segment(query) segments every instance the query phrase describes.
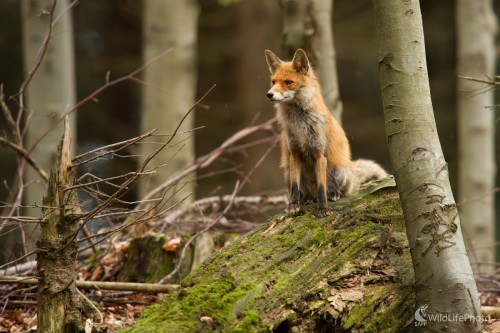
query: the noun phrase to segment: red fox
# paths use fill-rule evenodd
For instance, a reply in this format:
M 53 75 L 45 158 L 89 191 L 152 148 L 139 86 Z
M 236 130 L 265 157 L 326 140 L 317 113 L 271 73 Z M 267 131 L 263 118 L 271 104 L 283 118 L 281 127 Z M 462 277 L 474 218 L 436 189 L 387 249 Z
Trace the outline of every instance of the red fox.
M 330 214 L 327 204 L 328 199 L 335 201 L 341 197 L 349 195 L 360 184 L 372 179 L 380 179 L 387 176 L 386 171 L 373 161 L 363 159 L 352 161 L 350 147 L 345 132 L 329 111 L 322 97 L 320 85 L 304 50 L 298 48 L 291 62 L 284 62 L 269 50 L 265 51 L 266 59 L 271 75 L 271 89 L 266 93 L 269 100 L 275 104 L 277 111 L 277 117 L 282 129 L 280 140 L 281 150 L 281 166 L 284 170 L 286 184 L 289 190 L 289 203 L 286 212 L 295 215 L 299 214 L 301 205 L 310 202 L 316 202 L 318 206 L 318 216 L 326 216 Z

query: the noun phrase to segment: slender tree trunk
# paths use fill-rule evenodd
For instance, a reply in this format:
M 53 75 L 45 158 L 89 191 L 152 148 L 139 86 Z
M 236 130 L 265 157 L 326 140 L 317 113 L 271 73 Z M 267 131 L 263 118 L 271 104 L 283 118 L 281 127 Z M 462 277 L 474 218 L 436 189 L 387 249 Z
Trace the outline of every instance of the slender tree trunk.
M 474 279 L 463 241 L 458 211 L 451 190 L 446 162 L 442 152 L 433 115 L 426 61 L 423 29 L 419 1 L 373 0 L 375 15 L 376 34 L 379 40 L 379 67 L 388 144 L 404 214 L 415 274 L 417 310 L 427 320 L 415 322 L 415 330 L 425 332 L 481 332 L 481 323 L 476 319 L 480 314 L 479 300 Z M 469 320 L 450 320 L 446 321 L 432 320 L 431 315 L 468 316 Z
M 74 105 L 76 100 L 75 83 L 74 52 L 71 11 L 67 11 L 54 28 L 43 60 L 28 87 L 26 96 L 27 108 L 26 119 L 29 120 L 24 145 L 28 150 L 66 110 L 67 106 Z M 21 0 L 23 32 L 23 40 L 24 64 L 25 72 L 31 71 L 36 61 L 38 52 L 49 29 L 50 17 L 47 13 L 52 6 L 54 0 Z M 63 131 L 63 126 L 61 125 L 50 133 L 31 153 L 31 157 L 45 170 L 49 170 L 55 163 L 57 154 L 56 148 Z M 25 203 L 31 205 L 36 204 L 40 205 L 43 197 L 46 192 L 46 185 L 33 168 L 27 168 L 25 183 L 28 185 L 26 189 Z M 29 251 L 34 248 L 34 242 L 37 238 L 39 228 L 35 229 L 25 225 Z M 59 16 L 68 6 L 69 0 L 58 0 L 54 12 L 54 17 Z M 27 209 L 26 215 L 35 217 L 41 215 L 41 210 L 37 208 Z M 70 121 L 71 131 L 76 137 L 76 116 L 71 116 Z
M 312 64 L 317 70 L 322 90 L 323 97 L 330 111 L 337 120 L 341 123 L 342 103 L 340 99 L 336 63 L 336 56 L 333 38 L 332 24 L 333 8 L 334 0 L 281 0 L 281 4 L 284 12 L 284 25 L 283 30 L 285 54 L 290 59 L 298 48 L 302 48 L 307 51 Z
M 315 33 L 312 42 L 312 50 L 317 62 L 317 67 L 319 74 L 319 78 L 322 89 L 322 94 L 326 104 L 337 121 L 341 122 L 342 108 L 342 104 L 339 93 L 338 79 L 336 63 L 336 54 L 334 45 L 332 20 L 334 0 L 311 0 L 312 4 L 312 8 L 311 13 L 315 29 Z
M 194 103 L 196 90 L 196 77 L 197 69 L 196 56 L 197 28 L 199 8 L 196 0 L 167 0 L 163 1 L 151 0 L 145 0 L 143 6 L 144 23 L 143 30 L 143 61 L 148 61 L 171 47 L 171 52 L 166 55 L 159 61 L 151 65 L 145 70 L 144 79 L 147 83 L 143 90 L 143 102 L 142 129 L 159 128 L 159 133 L 171 134 L 174 130 L 184 115 Z M 172 142 L 179 142 L 178 146 L 161 151 L 150 165 L 155 166 L 167 163 L 158 169 L 155 176 L 140 183 L 140 193 L 141 197 L 164 182 L 177 171 L 194 159 L 194 133 L 178 134 L 178 138 Z M 145 158 L 153 153 L 159 147 L 154 145 L 143 145 L 141 155 Z M 190 115 L 181 128 L 181 132 L 191 130 L 195 121 Z M 194 191 L 194 186 L 189 182 L 178 195 L 179 199 Z
M 473 261 L 477 261 L 478 265 L 473 265 L 477 272 L 490 274 L 494 272 L 494 201 L 495 171 L 494 125 L 494 90 L 488 89 L 480 90 L 486 85 L 468 80 L 458 79 L 458 88 L 459 158 L 459 197 L 461 202 L 460 213 L 464 228 L 464 233 L 470 244 Z M 458 74 L 466 76 L 481 78 L 493 78 L 495 74 L 496 51 L 495 46 L 495 38 L 497 27 L 491 0 L 458 0 L 456 9 Z
M 302 48 L 310 52 L 310 44 L 306 37 L 306 32 L 310 26 L 308 26 L 308 21 L 310 24 L 310 19 L 308 15 L 308 10 L 309 0 L 281 0 L 281 4 L 284 13 L 283 18 L 283 42 L 286 58 L 291 59 L 298 48 Z

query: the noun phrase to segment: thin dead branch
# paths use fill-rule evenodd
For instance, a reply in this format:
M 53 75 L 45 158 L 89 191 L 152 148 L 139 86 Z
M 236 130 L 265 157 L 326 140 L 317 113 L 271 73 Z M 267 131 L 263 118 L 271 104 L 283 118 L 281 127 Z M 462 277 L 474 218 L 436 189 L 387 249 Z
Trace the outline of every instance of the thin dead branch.
M 152 293 L 168 293 L 176 290 L 180 288 L 180 286 L 175 284 L 159 284 L 141 283 L 119 282 L 90 281 L 85 281 L 77 280 L 75 285 L 79 288 L 86 289 L 105 290 L 126 291 L 130 291 Z M 2 276 L 0 279 L 0 283 L 9 284 L 21 284 L 34 285 L 38 283 L 38 278 L 32 278 L 9 276 Z
M 464 79 L 481 83 L 484 83 L 493 86 L 500 86 L 500 81 L 498 76 L 494 77 L 497 79 L 486 79 L 474 78 L 474 77 L 458 75 L 458 78 Z
M 12 142 L 7 140 L 6 138 L 0 137 L 0 144 L 1 144 L 6 147 L 9 148 L 25 159 L 32 168 L 37 171 L 41 178 L 46 182 L 48 182 L 49 177 L 46 171 L 41 168 L 27 153 L 22 147 Z
M 44 134 L 40 136 L 28 150 L 29 155 L 47 135 L 62 122 L 65 117 L 73 113 L 84 104 L 93 99 L 102 92 L 109 88 L 122 82 L 128 81 L 144 70 L 146 68 L 152 64 L 158 61 L 173 49 L 169 48 L 157 56 L 150 60 L 144 64 L 139 68 L 133 71 L 127 75 L 123 76 L 111 81 L 106 80 L 105 84 L 98 88 L 92 92 L 87 96 L 71 107 L 60 116 L 58 120 L 53 123 L 47 130 Z
M 273 118 L 262 124 L 242 129 L 223 142 L 220 146 L 211 152 L 203 156 L 196 159 L 192 164 L 187 166 L 182 170 L 175 174 L 169 179 L 161 185 L 154 189 L 145 196 L 144 201 L 153 198 L 166 189 L 170 187 L 181 179 L 192 173 L 204 168 L 205 168 L 215 161 L 219 156 L 226 152 L 237 142 L 256 132 L 263 131 L 269 131 L 273 132 L 273 126 L 276 122 L 276 118 Z M 144 209 L 143 205 L 139 204 L 136 209 Z

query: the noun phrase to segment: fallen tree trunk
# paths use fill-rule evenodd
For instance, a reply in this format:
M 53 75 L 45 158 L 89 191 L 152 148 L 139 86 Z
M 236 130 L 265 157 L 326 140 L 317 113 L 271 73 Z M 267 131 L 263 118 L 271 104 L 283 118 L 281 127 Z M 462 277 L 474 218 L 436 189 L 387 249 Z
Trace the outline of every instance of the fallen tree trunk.
M 281 214 L 225 247 L 187 277 L 182 283 L 182 288 L 146 310 L 135 326 L 122 332 L 320 332 L 355 331 L 399 332 L 411 329 L 414 303 L 413 282 L 414 278 L 399 198 L 393 186 L 393 180 L 384 180 L 359 195 L 334 203 L 335 214 L 326 218 L 315 218 L 309 210 L 302 216 L 293 218 Z M 374 194 L 369 194 L 381 187 L 385 188 Z

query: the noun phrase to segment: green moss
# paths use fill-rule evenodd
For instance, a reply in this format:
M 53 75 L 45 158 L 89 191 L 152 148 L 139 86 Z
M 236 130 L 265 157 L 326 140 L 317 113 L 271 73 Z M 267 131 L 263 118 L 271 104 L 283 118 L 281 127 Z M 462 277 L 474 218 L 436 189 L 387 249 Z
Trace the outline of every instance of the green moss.
M 400 332 L 404 331 L 404 327 L 411 318 L 411 313 L 405 310 L 409 308 L 413 305 L 413 288 L 403 288 L 402 292 L 390 295 L 396 295 L 396 297 L 385 298 L 383 293 L 387 293 L 387 288 L 377 286 L 373 286 L 368 288 L 365 294 L 365 300 L 360 304 L 355 306 L 351 312 L 349 317 L 344 320 L 343 329 L 348 330 L 355 326 L 365 332 Z
M 229 323 L 240 321 L 237 314 L 232 311 L 234 304 L 244 296 L 252 289 L 253 285 L 241 285 L 237 286 L 233 276 L 227 272 L 213 277 L 203 284 L 198 284 L 189 290 L 183 289 L 173 295 L 163 302 L 148 308 L 143 314 L 142 318 L 135 327 L 124 330 L 123 332 L 193 332 L 201 329 L 205 326 L 211 326 L 214 328 L 221 329 L 228 327 Z M 257 315 L 253 316 L 251 311 L 247 311 L 242 319 L 242 327 L 248 327 L 259 322 Z M 203 317 L 209 318 L 211 323 L 200 320 Z M 173 321 L 177 324 L 172 325 Z
M 268 331 L 268 326 L 261 327 L 258 325 L 261 321 L 259 315 L 254 311 L 250 310 L 245 312 L 240 322 L 233 328 L 228 331 L 234 333 L 260 332 Z
M 365 328 L 377 328 L 381 331 L 390 331 L 411 314 L 412 293 L 404 288 L 412 282 L 411 263 L 400 220 L 402 216 L 397 199 L 397 194 L 395 191 L 358 198 L 354 204 L 344 200 L 343 204 L 335 203 L 335 213 L 326 218 L 316 218 L 306 210 L 305 215 L 293 218 L 280 215 L 227 245 L 206 263 L 190 274 L 182 283 L 182 289 L 146 311 L 135 327 L 123 332 L 268 332 L 287 322 L 300 326 L 303 331 L 314 331 L 314 320 L 324 320 L 332 311 L 329 299 L 333 290 L 348 289 L 355 285 L 363 286 L 365 293 L 362 303 L 349 305 L 339 316 L 341 325 L 346 329 L 361 331 Z M 379 256 L 384 256 L 378 261 L 391 266 L 388 274 L 371 272 L 372 266 Z M 393 322 L 387 319 L 388 315 L 395 317 Z M 202 322 L 201 317 L 211 318 Z M 373 269 L 385 270 L 385 266 Z

